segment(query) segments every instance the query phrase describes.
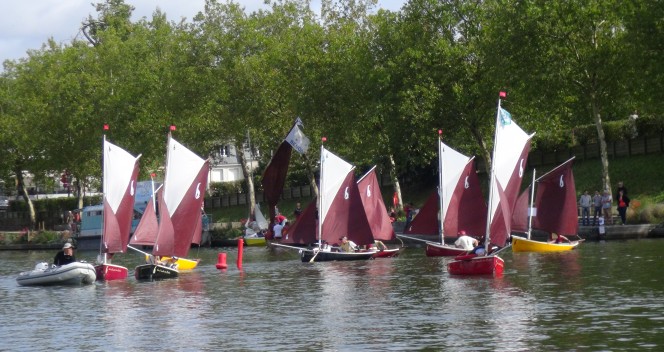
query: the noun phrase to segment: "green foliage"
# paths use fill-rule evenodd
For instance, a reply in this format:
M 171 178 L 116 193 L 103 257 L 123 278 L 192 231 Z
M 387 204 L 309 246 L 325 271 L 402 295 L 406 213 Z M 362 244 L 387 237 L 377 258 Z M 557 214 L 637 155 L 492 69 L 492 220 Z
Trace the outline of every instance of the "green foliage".
M 238 228 L 224 227 L 226 228 L 219 228 L 211 229 L 210 231 L 211 241 L 225 240 L 229 240 L 236 239 L 243 236 L 242 229 Z
M 33 200 L 33 204 L 36 212 L 45 212 L 53 214 L 58 214 L 64 211 L 78 209 L 78 199 L 71 197 L 67 197 L 65 198 L 50 198 Z M 11 211 L 28 211 L 28 207 L 26 203 L 22 201 L 11 201 Z M 100 204 L 101 200 L 100 196 L 90 196 L 84 198 L 84 205 L 91 205 Z
M 62 243 L 62 233 L 53 231 L 38 231 L 38 232 L 30 234 L 30 242 L 38 244 Z
M 227 194 L 246 193 L 246 182 L 242 181 L 232 181 L 230 182 L 211 182 L 209 186 L 210 190 L 209 191 L 211 196 L 216 197 Z

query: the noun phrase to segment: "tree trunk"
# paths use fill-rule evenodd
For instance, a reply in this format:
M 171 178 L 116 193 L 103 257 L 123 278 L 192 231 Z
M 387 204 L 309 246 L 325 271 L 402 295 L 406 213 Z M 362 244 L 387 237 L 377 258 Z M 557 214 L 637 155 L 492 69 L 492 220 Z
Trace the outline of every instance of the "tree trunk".
M 36 230 L 36 213 L 34 207 L 24 183 L 22 171 L 22 167 L 19 165 L 17 165 L 14 171 L 15 173 L 15 182 L 17 193 L 21 195 L 28 206 L 30 221 L 30 230 Z
M 319 191 L 315 176 L 315 174 L 311 163 L 309 159 L 306 154 L 301 154 L 304 159 L 307 168 L 307 172 L 309 179 L 310 184 L 313 190 L 316 200 L 319 196 Z
M 491 154 L 487 148 L 486 144 L 480 132 L 475 125 L 471 125 L 470 128 L 471 133 L 475 139 L 479 146 L 482 154 L 485 161 L 485 171 L 489 176 L 491 173 L 491 165 L 492 161 L 491 158 Z
M 403 200 L 401 192 L 400 185 L 397 175 L 396 165 L 393 154 L 389 153 L 390 174 L 393 184 L 394 191 L 397 193 L 397 200 L 398 198 L 396 213 L 403 211 Z
M 603 186 L 604 190 L 608 190 L 609 194 L 613 196 L 611 186 L 609 171 L 609 164 L 607 147 L 603 127 L 601 116 L 599 109 L 597 105 L 596 99 L 593 93 L 591 96 L 591 101 L 593 116 L 597 130 L 598 138 L 600 149 L 600 155 L 602 167 L 602 174 Z
M 83 199 L 84 201 L 83 188 L 82 183 L 78 177 L 75 177 L 75 181 L 73 182 L 75 186 L 75 190 L 77 195 L 78 200 L 77 205 L 78 203 L 78 209 L 82 209 L 84 204 Z
M 253 180 L 253 176 L 252 172 L 251 167 L 248 162 L 244 155 L 244 151 L 240 144 L 235 146 L 238 159 L 242 167 L 243 173 L 244 178 L 245 178 L 249 195 L 249 200 L 248 204 L 249 208 L 249 213 L 252 219 L 256 217 L 254 211 L 256 203 L 255 196 L 255 189 Z

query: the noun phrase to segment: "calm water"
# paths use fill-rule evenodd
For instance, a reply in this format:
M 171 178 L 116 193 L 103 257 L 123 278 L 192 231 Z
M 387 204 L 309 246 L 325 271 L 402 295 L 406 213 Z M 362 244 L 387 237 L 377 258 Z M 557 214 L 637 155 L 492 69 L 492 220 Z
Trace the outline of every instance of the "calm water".
M 18 273 L 30 269 L 41 259 L 51 260 L 56 251 L 0 252 L 0 350 L 149 350 L 153 351 L 236 350 L 280 351 L 293 350 L 355 351 L 364 350 L 535 351 L 612 351 L 664 349 L 664 284 L 662 280 L 664 240 L 633 240 L 624 242 L 584 243 L 575 251 L 563 254 L 503 253 L 506 271 L 502 278 L 452 277 L 446 272 L 446 258 L 425 258 L 423 249 L 409 248 L 398 258 L 358 262 L 302 263 L 294 253 L 273 253 L 263 248 L 245 248 L 242 272 L 235 267 L 236 248 L 192 250 L 192 255 L 204 259 L 198 268 L 175 279 L 155 282 L 138 282 L 134 279 L 77 287 L 19 287 L 14 279 Z M 141 255 L 130 253 L 115 261 L 131 268 L 140 263 Z M 227 251 L 229 268 L 221 272 L 214 267 L 219 251 Z M 78 252 L 78 259 L 94 260 L 96 252 Z

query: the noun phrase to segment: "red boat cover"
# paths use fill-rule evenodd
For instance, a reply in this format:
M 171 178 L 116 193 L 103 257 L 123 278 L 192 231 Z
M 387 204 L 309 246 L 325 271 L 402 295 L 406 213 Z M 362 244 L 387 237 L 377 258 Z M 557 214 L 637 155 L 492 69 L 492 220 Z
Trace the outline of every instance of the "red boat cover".
M 578 232 L 578 219 L 576 195 L 575 182 L 572 169 L 573 159 L 570 159 L 542 177 L 537 180 L 537 186 L 535 200 L 535 206 L 537 209 L 537 216 L 533 218 L 533 228 L 545 231 L 551 233 L 555 233 L 565 235 L 576 235 Z
M 359 193 L 374 239 L 384 241 L 389 240 L 393 240 L 395 236 L 394 230 L 385 206 L 374 167 L 361 179 L 357 183 Z

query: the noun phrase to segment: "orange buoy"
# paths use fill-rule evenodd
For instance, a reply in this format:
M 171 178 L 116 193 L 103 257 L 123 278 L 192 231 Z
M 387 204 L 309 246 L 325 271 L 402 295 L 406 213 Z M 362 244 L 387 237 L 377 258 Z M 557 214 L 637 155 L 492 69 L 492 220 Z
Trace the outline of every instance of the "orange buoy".
M 238 246 L 237 265 L 238 269 L 242 270 L 242 262 L 243 248 L 244 242 L 243 238 L 239 238 L 238 241 Z
M 226 253 L 224 252 L 220 252 L 222 253 L 218 253 L 218 260 L 216 266 L 217 269 L 225 269 L 227 268 L 226 259 Z

